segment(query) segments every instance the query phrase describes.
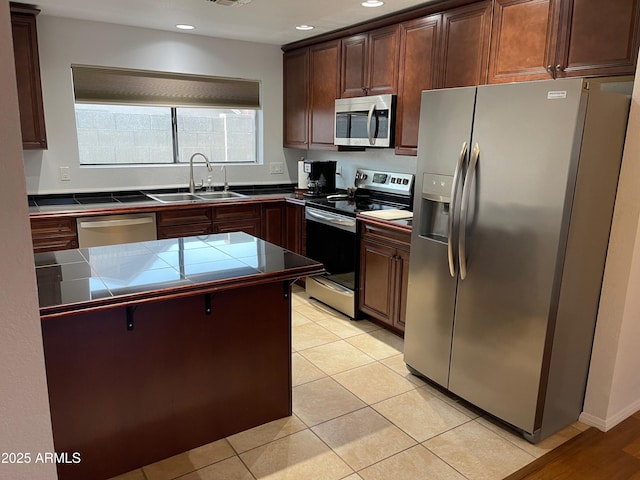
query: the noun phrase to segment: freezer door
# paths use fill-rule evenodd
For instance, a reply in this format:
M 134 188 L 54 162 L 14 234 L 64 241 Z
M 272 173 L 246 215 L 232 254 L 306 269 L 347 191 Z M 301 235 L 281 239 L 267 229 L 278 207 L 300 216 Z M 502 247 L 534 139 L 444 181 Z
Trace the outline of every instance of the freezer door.
M 540 426 L 541 415 L 539 399 L 544 394 L 547 335 L 552 335 L 553 321 L 559 294 L 558 290 L 576 172 L 587 96 L 580 78 L 513 84 L 483 86 L 478 88 L 472 145 L 478 145 L 480 151 L 474 177 L 469 196 L 469 215 L 466 227 L 467 276 L 458 285 L 449 385 L 451 391 L 492 414 L 531 434 Z
M 405 362 L 413 369 L 444 387 L 448 386 L 449 368 L 457 276 L 452 276 L 447 241 L 456 242 L 455 232 L 449 230 L 450 198 L 442 198 L 450 195 L 454 173 L 464 146 L 470 143 L 476 87 L 429 91 L 423 92 L 422 99 L 415 194 L 405 332 Z M 465 152 L 464 161 L 468 158 Z
M 470 142 L 476 94 L 476 87 L 465 87 L 439 90 L 422 91 L 422 95 L 419 131 L 417 169 L 416 182 L 423 172 L 444 175 L 453 175 L 459 153 L 463 142 Z

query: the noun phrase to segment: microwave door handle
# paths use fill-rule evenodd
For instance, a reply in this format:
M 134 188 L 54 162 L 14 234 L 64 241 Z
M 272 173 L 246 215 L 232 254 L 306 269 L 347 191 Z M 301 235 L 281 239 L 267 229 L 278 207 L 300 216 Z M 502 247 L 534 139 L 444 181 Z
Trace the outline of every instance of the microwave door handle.
M 375 110 L 375 104 L 372 104 L 370 108 L 368 113 L 367 130 L 367 134 L 369 141 L 370 145 L 374 146 L 375 142 L 375 141 L 372 135 L 372 122 L 373 114 Z

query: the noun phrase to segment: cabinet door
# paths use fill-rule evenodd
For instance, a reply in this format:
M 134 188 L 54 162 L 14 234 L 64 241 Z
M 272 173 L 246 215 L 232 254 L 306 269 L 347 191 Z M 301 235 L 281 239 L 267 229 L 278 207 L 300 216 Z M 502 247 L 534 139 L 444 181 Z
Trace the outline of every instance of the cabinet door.
M 334 121 L 335 99 L 339 97 L 340 73 L 340 41 L 334 41 L 310 47 L 309 52 L 310 67 L 309 120 L 309 148 L 316 149 L 338 149 L 334 144 Z
M 560 13 L 560 0 L 494 0 L 493 20 L 488 80 L 489 83 L 496 83 L 550 78 L 555 59 L 558 26 Z
M 398 77 L 399 42 L 398 44 L 399 30 L 399 25 L 392 25 L 392 26 L 380 29 L 370 33 L 369 41 L 368 64 L 367 66 L 368 74 L 367 88 L 366 95 L 392 94 L 397 93 Z
M 262 233 L 261 238 L 266 241 L 280 246 L 284 246 L 283 237 L 284 224 L 283 221 L 283 205 L 263 205 L 262 210 Z
M 399 155 L 416 155 L 422 90 L 436 88 L 435 77 L 438 58 L 441 15 L 435 15 L 400 24 L 400 52 L 399 83 L 396 116 L 396 132 L 395 153 Z
M 283 57 L 284 90 L 283 95 L 284 105 L 283 146 L 291 148 L 307 148 L 308 144 L 308 100 L 309 70 L 309 50 L 306 48 L 285 53 Z
M 459 8 L 447 11 L 443 14 L 442 67 L 439 81 L 437 86 L 445 88 L 480 85 L 487 82 L 487 68 L 491 28 L 491 1 L 487 0 Z
M 408 285 L 409 271 L 409 263 L 410 255 L 408 251 L 398 249 L 396 257 L 396 287 L 395 300 L 396 304 L 394 309 L 396 316 L 393 325 L 404 332 L 405 327 Z
M 46 149 L 47 147 L 40 73 L 36 24 L 36 18 L 37 10 L 32 14 L 18 12 L 12 7 L 11 19 L 16 73 L 21 129 L 24 149 Z
M 359 302 L 360 310 L 392 326 L 394 300 L 393 296 L 396 249 L 370 241 L 362 240 L 361 245 L 360 289 Z
M 368 33 L 353 36 L 342 40 L 341 45 L 341 98 L 355 97 L 366 95 L 367 80 L 368 42 Z
M 640 8 L 638 0 L 568 0 L 564 7 L 563 18 L 568 19 L 563 22 L 557 60 L 558 76 L 582 76 L 634 74 L 636 70 L 639 37 L 638 26 Z
M 304 206 L 290 204 L 286 204 L 285 209 L 285 243 L 284 247 L 295 253 L 302 254 L 303 236 Z

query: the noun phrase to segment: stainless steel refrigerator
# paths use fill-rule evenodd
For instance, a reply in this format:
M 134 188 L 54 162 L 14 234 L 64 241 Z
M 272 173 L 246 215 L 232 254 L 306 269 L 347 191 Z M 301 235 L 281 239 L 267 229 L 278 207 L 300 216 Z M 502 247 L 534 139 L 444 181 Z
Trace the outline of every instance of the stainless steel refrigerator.
M 529 441 L 536 442 L 578 419 L 582 407 L 630 101 L 631 83 L 608 80 L 565 79 L 427 91 L 422 94 L 405 337 L 405 361 L 412 370 L 520 430 Z

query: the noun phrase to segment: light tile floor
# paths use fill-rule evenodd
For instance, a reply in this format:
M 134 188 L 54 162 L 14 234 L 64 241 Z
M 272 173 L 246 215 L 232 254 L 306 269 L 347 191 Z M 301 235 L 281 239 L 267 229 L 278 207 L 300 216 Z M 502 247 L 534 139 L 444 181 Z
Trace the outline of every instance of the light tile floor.
M 499 480 L 526 465 L 588 427 L 577 422 L 536 445 L 531 445 L 522 438 L 462 402 L 450 397 L 409 373 L 403 361 L 403 339 L 366 320 L 355 322 L 319 302 L 308 298 L 302 289 L 294 286 L 292 322 L 293 415 L 226 438 L 117 477 L 112 480 L 249 480 L 253 479 L 384 480 Z

